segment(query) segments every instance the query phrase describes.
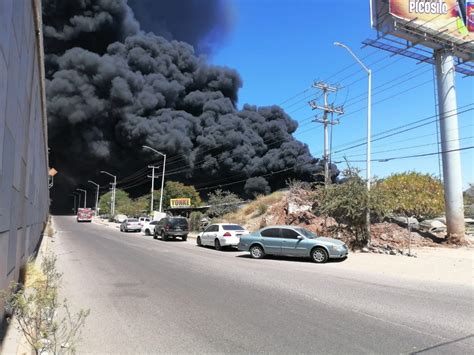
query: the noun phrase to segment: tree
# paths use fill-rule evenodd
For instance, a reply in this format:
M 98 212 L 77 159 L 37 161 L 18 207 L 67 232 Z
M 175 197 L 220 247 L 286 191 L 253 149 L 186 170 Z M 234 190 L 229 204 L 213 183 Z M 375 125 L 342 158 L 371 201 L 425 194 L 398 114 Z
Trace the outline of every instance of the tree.
M 131 207 L 132 201 L 127 192 L 120 189 L 116 189 L 116 193 L 115 214 L 124 214 L 128 215 L 132 209 Z M 99 204 L 100 209 L 101 213 L 110 214 L 112 192 L 108 192 L 100 197 Z
M 194 186 L 184 184 L 179 182 L 171 181 L 166 181 L 163 196 L 163 208 L 170 208 L 170 199 L 179 198 L 191 198 L 191 205 L 196 207 L 201 205 L 202 201 L 199 195 Z M 154 206 L 159 206 L 160 199 L 161 189 L 154 192 Z
M 444 212 L 444 191 L 442 182 L 437 178 L 431 175 L 414 172 L 406 172 L 404 173 L 394 174 L 384 179 L 377 182 L 373 187 L 379 194 L 384 196 L 388 207 L 393 213 L 411 217 L 412 215 L 418 219 L 435 218 Z
M 381 218 L 389 212 L 384 197 L 373 190 L 369 193 L 365 182 L 359 175 L 357 171 L 348 168 L 343 174 L 345 177 L 341 183 L 328 185 L 327 187 L 318 185 L 315 190 L 315 203 L 313 207 L 315 214 L 327 217 L 332 217 L 339 225 L 339 227 L 348 231 L 355 236 L 355 244 L 361 246 L 367 245 L 370 241 L 370 236 L 367 235 L 367 209 L 370 209 L 372 218 Z
M 208 202 L 211 206 L 208 211 L 208 215 L 215 217 L 219 217 L 228 213 L 234 212 L 238 209 L 239 205 L 242 201 L 237 195 L 229 191 L 223 191 L 218 189 L 208 195 Z

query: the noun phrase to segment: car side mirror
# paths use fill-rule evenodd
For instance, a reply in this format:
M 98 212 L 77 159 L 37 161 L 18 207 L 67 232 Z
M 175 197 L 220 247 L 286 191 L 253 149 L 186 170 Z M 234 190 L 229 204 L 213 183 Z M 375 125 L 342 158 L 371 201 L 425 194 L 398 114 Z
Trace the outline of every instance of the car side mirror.
M 300 235 L 299 236 L 298 234 L 297 239 L 301 240 L 305 238 L 304 237 Z

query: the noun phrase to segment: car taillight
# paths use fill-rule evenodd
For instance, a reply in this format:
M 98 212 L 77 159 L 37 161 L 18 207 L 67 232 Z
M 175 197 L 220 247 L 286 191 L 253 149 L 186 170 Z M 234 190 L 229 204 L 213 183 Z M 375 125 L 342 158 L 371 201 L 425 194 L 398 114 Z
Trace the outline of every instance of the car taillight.
M 168 226 L 170 225 L 165 225 L 164 227 L 166 231 L 168 231 L 170 227 Z
M 231 237 L 232 236 L 230 232 L 226 232 L 226 234 L 225 232 L 223 236 L 226 237 Z

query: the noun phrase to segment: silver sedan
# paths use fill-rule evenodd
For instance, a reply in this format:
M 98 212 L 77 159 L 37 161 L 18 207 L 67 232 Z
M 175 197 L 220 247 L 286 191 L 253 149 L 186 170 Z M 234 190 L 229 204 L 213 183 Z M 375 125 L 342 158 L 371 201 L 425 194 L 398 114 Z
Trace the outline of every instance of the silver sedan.
M 301 227 L 283 226 L 270 226 L 253 233 L 241 237 L 238 249 L 242 251 L 249 251 L 252 258 L 258 259 L 262 258 L 266 255 L 278 255 L 298 257 L 310 257 L 315 263 L 324 263 L 329 259 L 345 259 L 348 255 L 348 248 L 342 241 L 332 238 L 320 237 L 313 233 Z

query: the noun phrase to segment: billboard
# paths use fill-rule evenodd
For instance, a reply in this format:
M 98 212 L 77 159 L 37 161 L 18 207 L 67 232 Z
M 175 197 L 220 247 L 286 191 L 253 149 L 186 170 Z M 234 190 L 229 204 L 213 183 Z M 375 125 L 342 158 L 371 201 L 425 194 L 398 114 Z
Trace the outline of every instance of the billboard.
M 191 205 L 191 199 L 189 198 L 176 198 L 174 199 L 170 199 L 170 206 L 171 208 L 175 208 L 190 207 Z
M 464 41 L 469 41 L 474 39 L 474 32 L 469 32 L 465 16 L 467 7 L 471 3 L 464 4 L 465 1 L 451 0 L 389 0 L 389 13 L 396 18 L 409 21 L 412 26 L 418 26 L 451 36 Z
M 474 0 L 371 0 L 371 24 L 379 32 L 379 36 L 392 35 L 413 43 L 418 44 L 434 49 L 449 48 L 457 56 L 467 61 L 473 60 L 474 46 Z

